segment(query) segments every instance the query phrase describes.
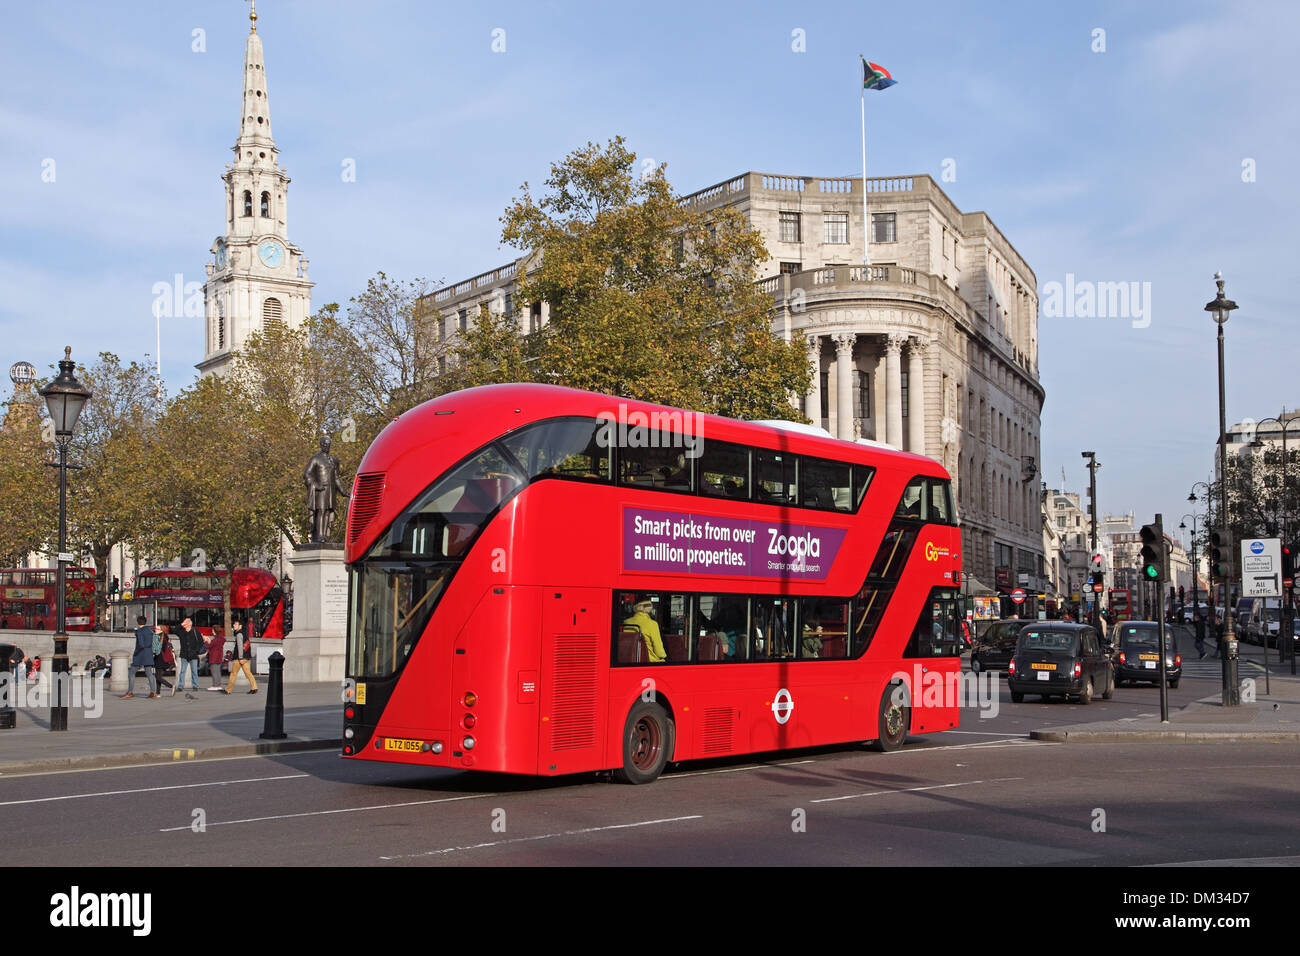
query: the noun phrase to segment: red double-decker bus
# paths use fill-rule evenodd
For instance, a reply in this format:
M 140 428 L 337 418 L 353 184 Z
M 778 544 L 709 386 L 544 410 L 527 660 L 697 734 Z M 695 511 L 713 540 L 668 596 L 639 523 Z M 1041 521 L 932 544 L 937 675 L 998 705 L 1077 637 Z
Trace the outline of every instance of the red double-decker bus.
M 960 680 L 960 540 L 947 472 L 932 459 L 833 438 L 806 426 L 741 422 L 547 385 L 502 385 L 465 390 L 424 403 L 391 423 L 369 448 L 356 476 L 346 535 L 350 583 L 343 755 L 421 765 L 544 775 L 606 770 L 631 783 L 655 780 L 667 762 L 867 740 L 889 751 L 914 735 L 958 726 L 960 704 L 942 691 Z
M 228 571 L 198 571 L 191 569 L 149 569 L 137 575 L 132 598 L 136 601 L 153 601 L 157 603 L 157 624 L 170 625 L 174 633 L 186 617 L 190 617 L 197 628 L 207 633 L 215 629 L 224 629 L 224 591 L 231 577 Z M 284 603 L 282 590 L 274 574 L 266 570 L 254 568 L 236 568 L 230 588 L 231 611 L 245 623 L 244 630 L 249 637 L 279 639 L 284 637 Z
M 0 569 L 0 628 L 19 629 L 56 630 L 57 625 L 57 569 Z M 69 567 L 65 571 L 65 622 L 68 630 L 91 631 L 95 622 L 95 584 L 93 568 Z

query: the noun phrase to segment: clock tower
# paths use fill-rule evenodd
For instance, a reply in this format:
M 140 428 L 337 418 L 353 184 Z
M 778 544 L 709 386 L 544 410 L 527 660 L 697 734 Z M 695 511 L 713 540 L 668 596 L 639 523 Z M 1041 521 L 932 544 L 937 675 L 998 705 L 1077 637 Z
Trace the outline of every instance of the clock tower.
M 251 28 L 246 44 L 241 117 L 233 164 L 227 164 L 222 179 L 225 185 L 225 233 L 211 245 L 212 258 L 206 266 L 205 299 L 205 344 L 203 360 L 196 366 L 202 375 L 227 372 L 234 354 L 252 334 L 279 323 L 291 328 L 299 325 L 310 315 L 310 291 L 313 284 L 308 277 L 308 261 L 287 238 L 287 189 L 290 179 L 278 163 L 278 152 L 272 136 L 262 43 L 256 29 L 255 4 L 250 14 Z

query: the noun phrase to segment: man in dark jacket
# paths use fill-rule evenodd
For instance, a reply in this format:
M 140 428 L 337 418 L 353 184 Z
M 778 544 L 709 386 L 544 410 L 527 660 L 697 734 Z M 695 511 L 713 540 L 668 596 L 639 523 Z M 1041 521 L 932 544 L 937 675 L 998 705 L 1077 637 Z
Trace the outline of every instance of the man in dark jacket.
M 180 659 L 177 683 L 177 689 L 184 690 L 186 670 L 191 670 L 191 690 L 198 691 L 198 668 L 199 658 L 205 645 L 201 634 L 193 625 L 191 618 L 186 617 L 182 622 L 179 633 L 180 649 Z M 192 694 L 186 693 L 187 699 L 195 699 Z
M 147 679 L 149 691 L 148 699 L 158 698 L 155 674 L 155 661 L 153 653 L 154 630 L 147 625 L 147 618 L 143 615 L 137 615 L 138 626 L 135 632 L 136 646 L 130 669 L 131 675 L 128 692 L 120 699 L 132 699 L 137 669 L 143 668 Z
M 229 682 L 223 691 L 228 694 L 233 692 L 237 676 L 242 669 L 251 686 L 248 694 L 256 694 L 258 689 L 256 681 L 249 663 L 250 653 L 250 647 L 248 637 L 242 629 L 242 622 L 236 619 L 232 622 L 232 633 L 230 642 L 233 656 L 231 661 Z

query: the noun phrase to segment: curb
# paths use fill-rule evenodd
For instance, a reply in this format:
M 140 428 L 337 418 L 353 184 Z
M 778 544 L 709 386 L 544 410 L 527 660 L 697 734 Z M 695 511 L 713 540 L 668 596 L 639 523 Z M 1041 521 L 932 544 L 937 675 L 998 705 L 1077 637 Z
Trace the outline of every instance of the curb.
M 1197 742 L 1248 742 L 1283 743 L 1300 742 L 1300 731 L 1279 731 L 1173 730 L 1114 731 L 1046 730 L 1030 731 L 1030 739 L 1058 743 L 1116 743 Z
M 28 774 L 76 770 L 87 770 L 174 763 L 231 757 L 268 755 L 326 749 L 341 749 L 342 738 L 329 739 L 273 741 L 215 747 L 186 748 L 168 748 L 136 753 L 93 755 L 12 762 L 0 764 L 0 778 Z

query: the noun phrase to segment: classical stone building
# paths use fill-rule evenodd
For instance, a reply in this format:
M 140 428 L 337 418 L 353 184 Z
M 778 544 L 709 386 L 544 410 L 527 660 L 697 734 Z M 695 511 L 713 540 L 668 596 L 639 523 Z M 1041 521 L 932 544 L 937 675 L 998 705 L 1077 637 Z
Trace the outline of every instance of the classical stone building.
M 246 43 L 240 128 L 234 148 L 235 163 L 226 165 L 222 178 L 225 185 L 225 231 L 210 247 L 213 258 L 206 266 L 204 359 L 196 366 L 203 375 L 228 369 L 234 353 L 252 333 L 277 322 L 296 328 L 310 313 L 310 291 L 313 284 L 308 277 L 308 262 L 301 249 L 289 241 L 287 227 L 287 195 L 290 178 L 278 164 L 278 151 L 271 133 L 268 90 L 262 44 L 256 29 L 257 13 L 250 13 L 251 27 Z
M 1037 293 L 1034 273 L 984 212 L 962 213 L 929 176 L 871 179 L 865 182 L 870 233 L 864 228 L 863 179 L 802 177 L 748 172 L 685 197 L 698 210 L 735 206 L 762 235 L 771 257 L 762 288 L 772 296 L 774 328 L 788 338 L 803 334 L 814 374 L 810 392 L 797 401 L 801 411 L 841 439 L 868 438 L 935 458 L 950 471 L 963 530 L 966 570 L 1006 591 L 1018 585 L 1041 589 L 1045 582 L 1038 474 L 1040 419 L 1045 393 L 1038 377 Z M 531 332 L 547 322 L 546 303 L 516 303 L 512 296 L 516 261 L 436 291 L 431 306 L 442 314 L 435 333 L 444 340 L 465 329 L 484 301 L 491 310 L 520 314 L 521 326 Z

